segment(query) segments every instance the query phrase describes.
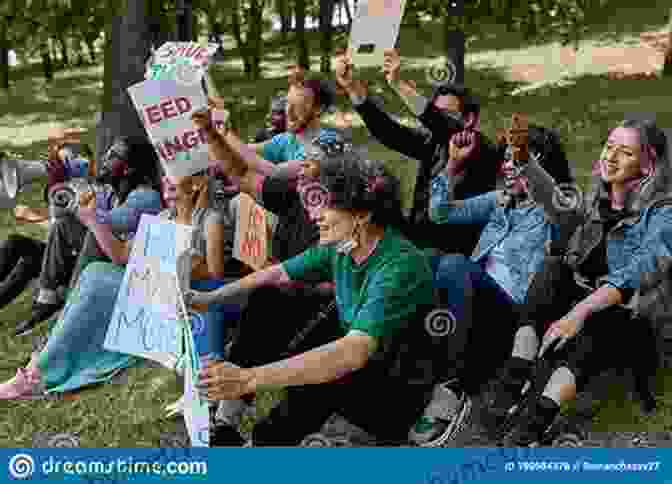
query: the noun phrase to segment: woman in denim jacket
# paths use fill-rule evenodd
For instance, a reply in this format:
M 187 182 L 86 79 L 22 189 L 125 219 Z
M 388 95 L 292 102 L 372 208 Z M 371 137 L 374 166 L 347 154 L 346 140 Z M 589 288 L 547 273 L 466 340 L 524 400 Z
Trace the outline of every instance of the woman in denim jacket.
M 505 189 L 491 192 L 464 200 L 454 200 L 454 189 L 460 178 L 455 174 L 462 151 L 468 149 L 468 140 L 462 139 L 466 135 L 458 134 L 451 140 L 449 160 L 445 170 L 432 181 L 429 218 L 436 224 L 453 224 L 457 232 L 465 225 L 478 224 L 485 226 L 471 258 L 456 254 L 434 257 L 432 261 L 435 288 L 439 289 L 446 324 L 439 326 L 439 320 L 426 322 L 427 330 L 434 336 L 449 336 L 449 347 L 438 343 L 438 356 L 432 359 L 432 366 L 441 373 L 440 380 L 445 382 L 435 387 L 433 399 L 422 418 L 410 432 L 410 440 L 419 446 L 439 446 L 453 436 L 471 408 L 470 394 L 477 393 L 477 388 L 506 358 L 518 320 L 516 307 L 524 302 L 529 282 L 542 267 L 546 242 L 558 236 L 559 228 L 530 194 L 527 180 L 517 171 L 512 159 L 515 148 L 507 147 L 504 165 Z M 529 149 L 540 162 L 534 164 L 537 170 L 549 174 L 559 183 L 569 183 L 572 179 L 565 154 L 557 135 L 548 129 L 529 126 Z M 475 302 L 481 307 L 491 307 L 497 314 L 497 319 L 474 317 Z M 494 342 L 487 349 L 483 347 L 483 341 Z M 447 380 L 443 373 L 446 368 L 450 370 Z M 480 325 L 473 324 L 476 320 L 483 321 Z
M 672 198 L 668 198 L 671 178 L 666 135 L 650 121 L 626 120 L 611 132 L 599 160 L 595 163 L 593 173 L 594 186 L 584 206 L 568 206 L 567 219 L 580 216 L 581 224 L 573 234 L 563 257 L 551 258 L 530 291 L 520 327 L 517 332 L 512 356 L 488 401 L 496 423 L 501 423 L 515 406 L 521 407 L 503 441 L 505 445 L 523 446 L 541 442 L 563 403 L 571 401 L 589 378 L 607 369 L 622 366 L 624 356 L 637 354 L 636 369 L 641 376 L 642 371 L 656 372 L 655 343 L 650 324 L 632 312 L 626 305 L 633 305 L 635 293 L 646 293 L 652 286 L 656 274 L 668 270 L 672 248 Z M 552 198 L 558 191 L 551 179 L 532 175 L 529 167 L 522 167 L 535 191 L 542 192 Z M 533 360 L 544 355 L 550 364 L 543 372 L 534 372 Z M 521 391 L 527 381 L 535 383 L 522 404 Z M 646 404 L 651 410 L 656 404 L 650 395 Z

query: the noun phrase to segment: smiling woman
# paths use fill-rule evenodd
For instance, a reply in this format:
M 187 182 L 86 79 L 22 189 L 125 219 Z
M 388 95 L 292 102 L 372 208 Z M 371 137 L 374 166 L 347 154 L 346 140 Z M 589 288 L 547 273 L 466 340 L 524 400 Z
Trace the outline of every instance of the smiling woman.
M 657 368 L 655 328 L 646 316 L 650 310 L 641 301 L 659 303 L 662 297 L 648 297 L 660 291 L 659 284 L 667 279 L 672 262 L 672 199 L 669 194 L 671 175 L 666 135 L 651 121 L 625 120 L 612 130 L 598 160 L 594 163 L 593 188 L 585 207 L 575 207 L 580 222 L 560 257 L 549 257 L 535 277 L 524 305 L 512 353 L 488 403 L 494 422 L 501 423 L 510 417 L 510 411 L 525 397 L 520 393 L 526 381 L 536 381 L 533 386 L 542 390 L 530 398 L 527 405 L 514 415 L 503 444 L 510 446 L 525 446 L 543 441 L 562 404 L 572 401 L 590 378 L 610 368 L 628 366 L 632 368 L 644 410 L 651 411 L 657 406 L 647 382 Z M 542 376 L 536 372 L 533 361 L 543 356 L 550 365 Z M 530 182 L 546 192 L 553 192 L 554 185 L 537 177 Z

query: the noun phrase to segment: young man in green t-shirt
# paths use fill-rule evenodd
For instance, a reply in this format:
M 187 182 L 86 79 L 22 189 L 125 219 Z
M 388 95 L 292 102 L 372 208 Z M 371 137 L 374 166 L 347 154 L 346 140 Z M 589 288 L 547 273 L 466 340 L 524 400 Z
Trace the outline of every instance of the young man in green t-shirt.
M 434 299 L 431 270 L 426 256 L 402 235 L 403 218 L 400 207 L 398 180 L 388 175 L 380 163 L 364 161 L 351 151 L 328 157 L 321 162 L 320 178 L 327 202 L 320 208 L 317 220 L 321 243 L 288 260 L 209 293 L 190 292 L 187 298 L 191 303 L 204 304 L 223 301 L 241 292 L 298 280 L 334 281 L 338 318 L 327 319 L 309 333 L 294 356 L 280 360 L 288 342 L 297 330 L 293 308 L 282 317 L 263 321 L 245 321 L 231 350 L 229 362 L 211 364 L 202 371 L 200 387 L 211 399 L 227 401 L 221 416 L 227 424 L 216 428 L 212 440 L 218 445 L 241 445 L 243 440 L 235 428 L 244 406 L 240 398 L 263 389 L 287 387 L 288 396 L 253 432 L 254 445 L 297 445 L 307 436 L 318 431 L 333 413 L 338 413 L 376 438 L 379 443 L 400 444 L 407 442 L 408 430 L 422 411 L 432 382 L 412 383 L 406 370 L 416 367 L 411 351 L 401 351 L 415 340 L 413 330 L 424 333 L 423 319 L 433 307 Z M 256 344 L 260 337 L 273 339 L 274 347 Z M 395 405 L 393 418 L 383 411 L 392 401 Z

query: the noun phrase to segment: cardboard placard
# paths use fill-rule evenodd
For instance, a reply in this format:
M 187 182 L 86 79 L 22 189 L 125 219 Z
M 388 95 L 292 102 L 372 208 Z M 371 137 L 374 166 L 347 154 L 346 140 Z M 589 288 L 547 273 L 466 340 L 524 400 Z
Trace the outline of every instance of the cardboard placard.
M 192 228 L 161 219 L 157 216 L 143 214 L 134 242 L 104 344 L 105 349 L 138 356 L 156 361 L 170 368 L 174 367 L 182 352 L 180 346 L 181 325 L 180 321 L 182 293 L 180 285 L 187 283 L 190 273 L 184 274 L 187 269 L 181 262 L 181 255 L 188 251 L 191 241 Z
M 379 66 L 383 64 L 385 50 L 394 48 L 397 40 L 405 8 L 406 0 L 360 0 L 357 11 L 353 20 L 350 38 L 350 46 L 352 58 L 354 65 L 371 64 Z
M 269 257 L 268 250 L 268 237 L 267 214 L 264 208 L 259 205 L 247 194 L 241 192 L 237 218 L 234 245 L 234 257 L 251 267 L 255 270 L 259 270 L 265 267 Z
M 208 168 L 208 150 L 206 133 L 196 128 L 191 118 L 193 113 L 207 108 L 207 100 L 200 85 L 188 86 L 182 85 L 170 80 L 147 80 L 129 87 L 128 91 L 148 135 L 168 176 L 189 176 Z

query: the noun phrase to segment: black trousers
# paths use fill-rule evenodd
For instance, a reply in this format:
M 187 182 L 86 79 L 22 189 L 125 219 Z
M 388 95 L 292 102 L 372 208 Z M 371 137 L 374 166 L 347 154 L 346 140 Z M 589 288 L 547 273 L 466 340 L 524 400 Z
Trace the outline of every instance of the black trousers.
M 318 432 L 332 414 L 337 413 L 375 437 L 379 443 L 398 444 L 407 442 L 408 431 L 425 407 L 427 389 L 409 382 L 405 375 L 394 375 L 384 363 L 371 360 L 366 367 L 333 382 L 287 388 L 287 398 L 272 410 L 268 418 L 257 424 L 253 432 L 253 441 L 256 446 L 296 446 L 309 434 Z M 328 303 L 333 296 L 322 296 L 303 291 L 282 290 L 275 288 L 263 288 L 256 291 L 251 297 L 230 351 L 230 361 L 244 367 L 267 364 L 287 357 L 287 346 L 324 304 Z M 343 337 L 337 315 L 333 313 L 316 327 L 293 349 L 292 354 L 298 354 Z
M 39 282 L 41 288 L 55 290 L 62 286 L 67 286 L 70 281 L 76 261 L 82 248 L 88 229 L 74 216 L 65 216 L 57 219 L 51 225 L 43 258 Z
M 576 377 L 577 391 L 581 390 L 590 379 L 609 369 L 618 368 L 632 368 L 636 374 L 653 376 L 658 366 L 655 336 L 652 326 L 648 320 L 641 318 L 635 318 L 630 310 L 621 306 L 612 306 L 589 317 L 578 335 L 567 343 L 565 347 L 552 357 L 556 362 L 555 367 L 566 365 Z M 576 303 L 589 295 L 591 291 L 580 286 L 576 283 L 572 269 L 559 258 L 548 257 L 544 269 L 532 280 L 520 325 L 532 325 L 535 329 L 540 341 L 552 323 L 564 317 Z
M 0 308 L 8 305 L 27 288 L 31 280 L 35 279 L 40 273 L 43 255 L 46 248 L 46 243 L 18 234 L 12 234 L 0 244 Z

